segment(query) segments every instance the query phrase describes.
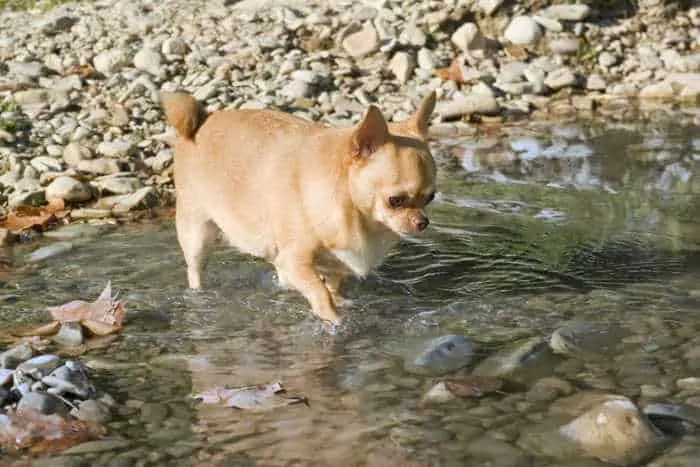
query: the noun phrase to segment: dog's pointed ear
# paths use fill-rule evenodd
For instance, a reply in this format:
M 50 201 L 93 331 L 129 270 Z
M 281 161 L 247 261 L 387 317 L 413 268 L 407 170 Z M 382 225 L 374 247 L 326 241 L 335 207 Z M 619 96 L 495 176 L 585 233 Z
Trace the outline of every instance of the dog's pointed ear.
M 371 105 L 368 109 L 363 119 L 356 127 L 353 134 L 353 144 L 357 155 L 370 155 L 386 142 L 389 135 L 387 123 L 377 106 Z
M 427 136 L 430 120 L 436 104 L 436 94 L 434 90 L 430 94 L 425 97 L 413 115 L 410 120 L 411 126 L 417 131 L 420 136 L 424 138 Z

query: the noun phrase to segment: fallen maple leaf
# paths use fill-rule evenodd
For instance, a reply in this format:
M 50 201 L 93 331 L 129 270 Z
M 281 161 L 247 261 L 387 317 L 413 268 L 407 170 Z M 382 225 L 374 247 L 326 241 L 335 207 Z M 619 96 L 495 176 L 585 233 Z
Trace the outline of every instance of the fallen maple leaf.
M 63 199 L 54 198 L 49 200 L 46 206 L 37 207 L 23 206 L 16 208 L 8 214 L 4 221 L 3 226 L 13 233 L 17 233 L 26 230 L 35 228 L 42 229 L 64 217 L 67 213 Z
M 217 388 L 199 393 L 192 396 L 195 400 L 205 404 L 224 404 L 229 407 L 245 410 L 267 410 L 302 403 L 308 405 L 308 400 L 304 397 L 281 397 L 286 391 L 278 381 L 270 384 L 238 388 Z
M 63 305 L 47 308 L 55 320 L 61 322 L 79 322 L 98 335 L 105 335 L 121 329 L 125 315 L 125 310 L 123 304 L 117 299 L 117 295 L 112 296 L 111 287 L 111 282 L 108 282 L 98 298 L 93 302 L 87 302 L 80 300 L 71 301 Z
M 44 415 L 32 410 L 18 410 L 9 409 L 6 415 L 0 415 L 0 445 L 7 449 L 15 451 L 22 450 L 27 450 L 34 453 L 52 453 L 66 449 L 79 443 L 100 438 L 104 436 L 106 430 L 102 425 L 95 422 L 65 418 L 58 415 Z
M 442 68 L 438 68 L 434 69 L 434 74 L 439 77 L 445 80 L 449 80 L 454 81 L 458 83 L 464 83 L 464 78 L 460 64 L 460 60 L 459 57 L 454 57 L 449 67 Z

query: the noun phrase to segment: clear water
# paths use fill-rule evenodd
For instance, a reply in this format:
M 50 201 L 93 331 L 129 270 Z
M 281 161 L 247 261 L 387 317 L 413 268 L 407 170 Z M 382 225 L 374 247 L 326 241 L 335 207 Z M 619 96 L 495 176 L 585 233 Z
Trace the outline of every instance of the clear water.
M 459 401 L 444 407 L 424 407 L 419 402 L 433 379 L 410 375 L 403 370 L 403 358 L 435 335 L 462 333 L 481 343 L 484 355 L 520 337 L 547 336 L 562 323 L 573 318 L 621 325 L 636 335 L 614 357 L 556 373 L 580 386 L 586 378 L 609 375 L 612 392 L 638 397 L 642 383 L 672 388 L 676 379 L 696 375 L 696 368 L 681 355 L 698 342 L 700 206 L 700 134 L 698 127 L 673 122 L 625 124 L 595 122 L 517 126 L 436 142 L 433 150 L 441 168 L 440 193 L 432 208 L 430 233 L 398 247 L 378 272 L 367 280 L 348 283 L 345 294 L 354 301 L 337 336 L 325 335 L 298 294 L 278 289 L 271 266 L 221 246 L 211 255 L 206 276 L 207 291 L 195 294 L 186 291 L 185 271 L 171 222 L 124 227 L 32 269 L 8 275 L 0 286 L 0 314 L 6 322 L 42 322 L 48 317 L 43 307 L 96 296 L 109 279 L 125 299 L 129 321 L 122 335 L 108 347 L 91 351 L 81 358 L 93 365 L 97 384 L 116 398 L 121 406 L 109 432 L 130 442 L 114 450 L 78 456 L 90 465 L 230 465 L 481 465 L 466 446 L 486 433 L 515 433 L 504 438 L 510 443 L 535 419 L 544 418 L 547 406 L 517 410 L 518 395 Z M 281 381 L 291 395 L 308 396 L 309 407 L 297 406 L 257 413 L 191 403 L 188 394 L 218 386 L 243 386 Z M 648 361 L 657 370 L 630 376 L 625 352 L 635 355 L 640 345 L 658 344 Z M 21 262 L 32 245 L 8 251 L 6 261 Z M 549 465 L 549 460 L 525 457 L 533 465 Z M 683 442 L 700 443 L 698 435 L 688 435 Z M 539 375 L 556 372 L 551 367 L 538 369 Z

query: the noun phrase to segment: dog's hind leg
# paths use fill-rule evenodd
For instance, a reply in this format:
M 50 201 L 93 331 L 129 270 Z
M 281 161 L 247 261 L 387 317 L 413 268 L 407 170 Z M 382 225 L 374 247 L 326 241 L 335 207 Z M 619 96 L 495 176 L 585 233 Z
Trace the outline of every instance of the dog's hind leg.
M 178 241 L 183 252 L 187 266 L 187 276 L 190 289 L 197 289 L 201 288 L 201 278 L 205 261 L 206 247 L 213 242 L 216 236 L 217 230 L 216 226 L 204 213 L 178 206 L 176 209 L 176 225 Z

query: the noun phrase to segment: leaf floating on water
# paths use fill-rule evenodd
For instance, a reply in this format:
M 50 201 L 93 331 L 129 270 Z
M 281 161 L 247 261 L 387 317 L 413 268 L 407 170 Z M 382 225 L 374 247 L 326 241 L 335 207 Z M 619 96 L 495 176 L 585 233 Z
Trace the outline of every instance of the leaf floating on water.
M 471 397 L 478 398 L 495 393 L 502 393 L 502 389 L 504 385 L 505 381 L 501 378 L 485 376 L 470 375 L 462 377 L 445 379 L 444 383 L 448 390 L 455 396 L 465 398 Z
M 0 415 L 0 446 L 12 451 L 27 450 L 34 453 L 54 453 L 86 441 L 98 439 L 104 436 L 106 430 L 102 425 L 94 422 L 64 418 L 58 415 L 44 415 L 32 410 L 25 410 L 19 411 L 9 410 L 6 415 Z
M 125 315 L 125 310 L 123 305 L 111 291 L 111 282 L 108 282 L 105 288 L 100 295 L 95 301 L 90 303 L 79 300 L 72 301 L 60 306 L 48 308 L 54 319 L 60 322 L 70 322 L 79 321 L 86 327 L 98 335 L 103 335 L 119 331 L 121 329 Z
M 192 396 L 195 400 L 205 404 L 223 404 L 229 407 L 245 410 L 268 410 L 285 406 L 302 403 L 308 406 L 308 400 L 304 397 L 284 397 L 281 395 L 287 392 L 278 381 L 267 385 L 262 385 L 238 388 L 217 388 L 199 393 Z

